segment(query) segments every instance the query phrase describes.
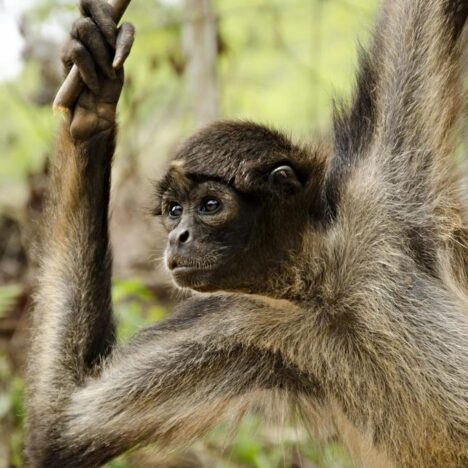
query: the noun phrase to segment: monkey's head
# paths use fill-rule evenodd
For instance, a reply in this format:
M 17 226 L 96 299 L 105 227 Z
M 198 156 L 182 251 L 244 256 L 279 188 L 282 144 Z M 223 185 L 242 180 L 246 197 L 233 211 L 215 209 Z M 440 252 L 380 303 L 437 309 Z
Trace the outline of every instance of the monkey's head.
M 166 265 L 177 285 L 203 292 L 223 291 L 272 294 L 271 279 L 279 277 L 294 252 L 300 249 L 304 232 L 310 225 L 312 219 L 318 217 L 323 168 L 310 153 L 294 145 L 284 135 L 257 124 L 234 122 L 220 122 L 206 128 L 187 140 L 175 155 L 165 176 L 157 185 L 157 200 L 155 214 L 161 216 L 168 233 L 168 242 L 165 255 Z

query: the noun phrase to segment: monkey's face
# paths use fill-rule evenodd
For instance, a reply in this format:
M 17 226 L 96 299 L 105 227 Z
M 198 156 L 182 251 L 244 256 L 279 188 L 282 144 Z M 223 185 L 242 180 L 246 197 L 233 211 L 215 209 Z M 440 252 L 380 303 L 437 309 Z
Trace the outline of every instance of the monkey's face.
M 165 263 L 178 287 L 190 288 L 202 292 L 224 291 L 254 293 L 265 293 L 268 289 L 268 280 L 281 266 L 295 242 L 299 242 L 304 216 L 300 215 L 298 194 L 299 184 L 291 167 L 283 165 L 269 172 L 269 186 L 275 185 L 275 179 L 279 178 L 278 184 L 283 185 L 286 180 L 296 185 L 293 191 L 291 184 L 282 197 L 267 191 L 260 193 L 243 193 L 228 184 L 210 179 L 194 181 L 172 174 L 172 182 L 161 196 L 159 214 L 168 233 L 168 239 L 165 255 Z
M 287 270 L 288 260 L 301 246 L 304 231 L 310 219 L 311 203 L 319 199 L 314 193 L 320 186 L 321 170 L 301 149 L 292 145 L 286 137 L 267 128 L 250 123 L 234 122 L 220 122 L 200 131 L 182 145 L 165 176 L 157 185 L 157 205 L 154 213 L 161 216 L 168 233 L 168 241 L 165 257 L 166 265 L 178 286 L 205 292 L 222 291 L 275 295 L 277 288 L 277 279 Z
M 191 185 L 188 191 L 178 187 L 166 192 L 161 201 L 161 212 L 163 223 L 168 233 L 168 240 L 165 255 L 165 263 L 177 285 L 201 291 L 211 291 L 233 287 L 233 277 L 243 251 L 249 243 L 249 238 L 254 224 L 255 210 L 250 210 L 248 201 L 232 188 L 219 182 L 209 180 Z

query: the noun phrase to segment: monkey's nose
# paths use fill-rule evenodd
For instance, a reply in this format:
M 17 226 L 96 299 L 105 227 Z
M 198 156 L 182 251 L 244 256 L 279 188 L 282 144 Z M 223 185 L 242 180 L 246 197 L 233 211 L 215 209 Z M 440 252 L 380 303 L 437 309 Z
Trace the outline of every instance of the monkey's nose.
M 179 238 L 178 239 L 179 243 L 183 243 L 181 244 L 188 242 L 189 238 L 190 238 L 190 234 L 188 230 L 185 230 L 179 234 Z
M 191 241 L 191 237 L 190 232 L 188 229 L 176 229 L 171 233 L 169 237 L 169 241 L 172 246 L 185 244 Z

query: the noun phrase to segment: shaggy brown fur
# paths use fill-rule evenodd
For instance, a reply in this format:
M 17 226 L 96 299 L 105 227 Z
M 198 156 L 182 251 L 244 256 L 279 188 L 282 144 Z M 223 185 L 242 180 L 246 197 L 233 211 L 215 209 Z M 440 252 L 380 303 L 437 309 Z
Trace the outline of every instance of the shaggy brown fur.
M 269 399 L 302 418 L 317 434 L 336 435 L 346 444 L 357 466 L 382 467 L 468 467 L 468 221 L 452 156 L 460 131 L 462 30 L 468 13 L 467 0 L 387 0 L 383 6 L 370 52 L 362 52 L 353 105 L 337 108 L 334 120 L 334 145 L 330 151 L 295 145 L 280 133 L 251 123 L 220 122 L 198 133 L 182 146 L 165 178 L 158 184 L 155 213 L 165 217 L 171 237 L 182 229 L 196 233 L 190 256 L 197 267 L 222 263 L 216 274 L 200 273 L 183 284 L 203 292 L 184 302 L 174 316 L 139 333 L 129 344 L 115 345 L 110 294 L 110 255 L 107 230 L 110 166 L 114 145 L 114 129 L 108 125 L 121 88 L 105 98 L 107 117 L 100 115 L 100 94 L 94 107 L 80 100 L 73 113 L 72 132 L 67 124 L 61 134 L 46 221 L 28 377 L 28 455 L 32 467 L 97 466 L 132 447 L 154 441 L 161 444 L 187 443 L 200 436 L 226 415 L 241 415 L 254 401 Z M 199 222 L 191 209 L 181 221 L 168 220 L 167 203 L 175 199 L 190 204 L 199 190 L 216 191 L 233 209 L 220 221 Z M 285 165 L 290 169 L 273 177 L 275 167 Z M 168 246 L 168 265 L 177 247 Z M 98 0 L 83 2 L 96 8 Z

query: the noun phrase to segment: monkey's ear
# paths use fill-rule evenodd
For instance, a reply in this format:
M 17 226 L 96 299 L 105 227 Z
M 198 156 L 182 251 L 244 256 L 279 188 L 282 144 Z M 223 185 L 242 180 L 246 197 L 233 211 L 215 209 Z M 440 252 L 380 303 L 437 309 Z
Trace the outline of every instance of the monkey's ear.
M 268 182 L 270 186 L 275 188 L 280 187 L 284 190 L 295 192 L 302 188 L 302 184 L 298 179 L 293 169 L 288 165 L 283 165 L 278 167 L 271 171 L 268 177 Z

